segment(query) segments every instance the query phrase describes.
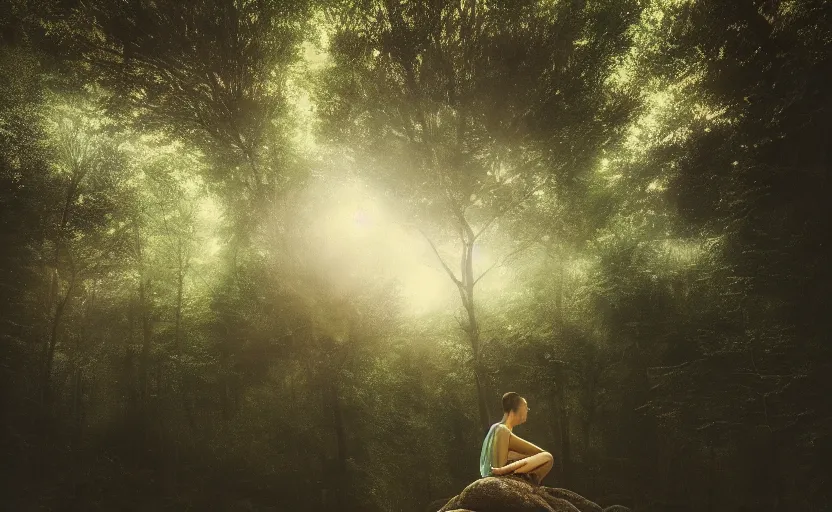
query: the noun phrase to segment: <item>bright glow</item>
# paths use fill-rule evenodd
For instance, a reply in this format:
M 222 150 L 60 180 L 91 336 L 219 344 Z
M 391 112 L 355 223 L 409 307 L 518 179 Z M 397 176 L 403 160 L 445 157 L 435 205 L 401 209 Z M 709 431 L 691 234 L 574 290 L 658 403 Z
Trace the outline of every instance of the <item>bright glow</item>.
M 428 242 L 416 227 L 394 219 L 381 195 L 366 185 L 340 177 L 322 178 L 314 183 L 298 199 L 300 217 L 295 219 L 294 246 L 308 268 L 325 277 L 335 294 L 346 296 L 363 292 L 386 283 L 397 283 L 404 314 L 419 316 L 440 311 L 453 312 L 461 307 L 459 293 Z M 479 305 L 501 295 L 517 281 L 510 268 L 517 260 L 506 261 L 506 266 L 491 267 L 504 254 L 512 252 L 510 241 L 491 237 L 475 245 L 472 251 L 474 278 L 489 270 L 477 285 L 475 295 Z M 454 233 L 444 235 L 428 232 L 442 257 L 459 279 L 461 244 Z
M 406 313 L 419 316 L 442 309 L 450 310 L 458 305 L 459 299 L 449 277 L 441 270 L 432 267 L 421 262 L 417 262 L 410 259 L 407 266 L 403 266 L 396 279 L 402 286 L 402 297 L 407 308 Z M 411 259 L 415 254 L 411 252 Z
M 375 285 L 398 282 L 404 313 L 414 315 L 426 314 L 440 309 L 451 310 L 459 305 L 459 298 L 454 285 L 439 264 L 430 246 L 419 232 L 393 221 L 375 191 L 357 182 L 341 183 L 323 179 L 311 185 L 299 199 L 299 204 L 304 205 L 302 217 L 296 220 L 300 226 L 295 231 L 295 243 L 309 266 L 324 275 L 336 294 L 348 295 L 365 291 Z M 445 247 L 440 247 L 441 252 L 446 253 Z
M 357 228 L 362 229 L 367 229 L 371 227 L 372 219 L 364 209 L 360 209 L 355 212 L 353 220 Z

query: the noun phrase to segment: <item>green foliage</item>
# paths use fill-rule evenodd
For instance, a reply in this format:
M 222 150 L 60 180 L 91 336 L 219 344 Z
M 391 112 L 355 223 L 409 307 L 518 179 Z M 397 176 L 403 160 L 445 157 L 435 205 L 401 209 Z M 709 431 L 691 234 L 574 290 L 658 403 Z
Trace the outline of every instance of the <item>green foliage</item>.
M 499 420 L 499 395 L 512 389 L 527 397 L 532 411 L 520 434 L 556 455 L 550 484 L 588 495 L 629 494 L 636 509 L 820 510 L 827 506 L 832 444 L 829 401 L 829 158 L 830 7 L 828 2 L 606 1 L 353 1 L 201 0 L 197 2 L 44 2 L 4 2 L 0 12 L 0 382 L 4 504 L 13 509 L 421 510 L 429 501 L 454 495 L 475 477 L 483 422 Z M 438 302 L 427 314 L 413 310 L 411 285 Z M 430 290 L 431 263 L 449 286 Z

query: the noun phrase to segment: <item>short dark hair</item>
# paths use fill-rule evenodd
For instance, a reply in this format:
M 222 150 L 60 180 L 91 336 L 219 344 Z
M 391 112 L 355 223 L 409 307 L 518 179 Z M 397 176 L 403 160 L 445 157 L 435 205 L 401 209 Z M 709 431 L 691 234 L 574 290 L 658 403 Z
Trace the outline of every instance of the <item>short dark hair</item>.
M 516 411 L 523 399 L 518 393 L 514 392 L 506 392 L 502 397 L 502 407 L 504 412 L 507 413 L 511 411 Z

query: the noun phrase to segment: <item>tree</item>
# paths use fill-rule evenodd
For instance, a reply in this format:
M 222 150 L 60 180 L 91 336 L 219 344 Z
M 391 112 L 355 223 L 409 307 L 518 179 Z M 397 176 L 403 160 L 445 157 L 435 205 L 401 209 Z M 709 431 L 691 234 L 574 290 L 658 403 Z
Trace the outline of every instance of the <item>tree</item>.
M 120 224 L 116 207 L 125 179 L 124 166 L 116 147 L 118 141 L 106 136 L 106 121 L 84 98 L 68 97 L 66 103 L 55 106 L 52 110 L 49 128 L 54 144 L 55 162 L 54 170 L 61 188 L 60 199 L 50 216 L 53 220 L 53 227 L 44 250 L 50 281 L 45 307 L 51 317 L 43 348 L 41 374 L 41 401 L 50 401 L 50 382 L 55 354 L 63 326 L 62 322 L 72 300 L 84 286 L 85 281 L 112 265 L 126 241 L 126 230 L 123 218 Z
M 213 159 L 216 164 L 207 168 L 209 181 L 218 185 L 232 212 L 241 216 L 234 222 L 240 236 L 255 228 L 269 202 L 280 189 L 285 179 L 282 175 L 289 152 L 285 123 L 280 119 L 289 112 L 284 95 L 285 80 L 289 65 L 297 58 L 296 48 L 302 34 L 307 6 L 305 2 L 273 0 L 246 0 L 234 1 L 207 0 L 188 4 L 135 2 L 131 3 L 85 2 L 49 26 L 55 39 L 65 43 L 67 56 L 89 67 L 94 78 L 114 93 L 108 101 L 111 111 L 123 114 L 134 126 L 167 133 L 174 138 L 189 141 Z
M 602 84 L 635 7 L 623 4 L 615 12 L 597 11 L 579 2 L 557 4 L 464 1 L 426 4 L 418 2 L 366 2 L 358 9 L 340 4 L 330 11 L 332 30 L 330 50 L 334 64 L 322 77 L 318 95 L 324 136 L 355 149 L 351 151 L 374 169 L 373 177 L 388 185 L 402 202 L 406 222 L 415 223 L 425 234 L 430 223 L 455 233 L 459 250 L 459 274 L 455 273 L 439 252 L 437 243 L 424 234 L 448 275 L 458 289 L 466 317 L 461 324 L 470 347 L 478 396 L 481 427 L 490 425 L 489 400 L 483 386 L 480 363 L 481 337 L 473 290 L 485 273 L 474 274 L 474 250 L 484 233 L 536 199 L 536 193 L 551 193 L 557 183 L 565 190 L 573 186 L 589 159 L 627 116 L 628 93 L 604 88 Z M 563 141 L 577 131 L 582 133 L 581 143 Z M 608 24 L 617 15 L 622 16 L 618 23 Z

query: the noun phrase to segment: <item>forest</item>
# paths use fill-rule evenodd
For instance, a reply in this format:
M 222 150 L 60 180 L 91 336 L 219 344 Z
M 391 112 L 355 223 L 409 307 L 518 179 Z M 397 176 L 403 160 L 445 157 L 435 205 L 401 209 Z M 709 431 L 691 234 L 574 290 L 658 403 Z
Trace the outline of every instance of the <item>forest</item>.
M 832 511 L 832 199 L 832 86 L 832 1 L 801 0 L 3 0 L 0 11 L 0 508 L 11 511 L 165 511 L 169 510 L 433 512 L 476 480 L 483 435 L 502 415 L 500 396 L 514 390 L 529 402 L 528 420 L 515 432 L 555 456 L 545 484 L 636 511 Z

